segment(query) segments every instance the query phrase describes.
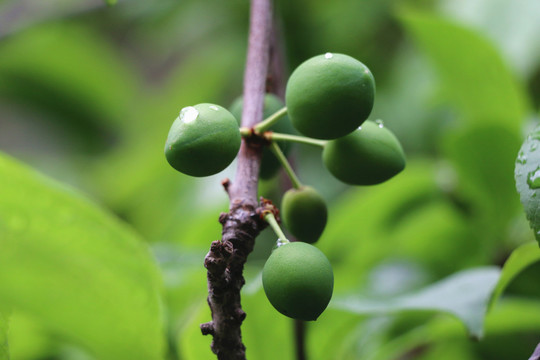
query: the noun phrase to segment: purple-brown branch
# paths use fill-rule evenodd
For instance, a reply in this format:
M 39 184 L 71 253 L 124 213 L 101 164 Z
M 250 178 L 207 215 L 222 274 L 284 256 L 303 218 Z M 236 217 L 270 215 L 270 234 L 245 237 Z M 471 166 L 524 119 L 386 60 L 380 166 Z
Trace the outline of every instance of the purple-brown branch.
M 243 139 L 238 158 L 235 182 L 224 181 L 223 185 L 229 196 L 230 202 L 229 212 L 221 214 L 219 221 L 223 227 L 221 241 L 214 241 L 205 259 L 205 266 L 207 270 L 208 288 L 209 294 L 207 299 L 212 313 L 212 321 L 200 325 L 203 335 L 211 334 L 213 338 L 211 348 L 220 360 L 245 360 L 245 349 L 241 336 L 241 325 L 246 315 L 241 307 L 240 292 L 245 282 L 243 275 L 243 268 L 249 254 L 253 249 L 255 238 L 266 225 L 257 213 L 258 201 L 257 191 L 262 145 L 250 140 Z M 251 0 L 251 8 L 247 60 L 244 81 L 242 123 L 243 127 L 251 127 L 262 120 L 265 87 L 269 61 L 270 35 L 272 12 L 271 0 Z

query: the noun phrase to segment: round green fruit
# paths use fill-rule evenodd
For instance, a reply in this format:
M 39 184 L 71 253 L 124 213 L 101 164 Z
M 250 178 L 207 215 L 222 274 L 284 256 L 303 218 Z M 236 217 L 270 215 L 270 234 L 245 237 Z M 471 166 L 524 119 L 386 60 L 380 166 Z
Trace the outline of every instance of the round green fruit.
M 259 176 L 263 179 L 270 179 L 277 173 L 281 166 L 281 164 L 269 148 L 265 147 L 262 154 L 260 173 Z M 285 106 L 284 102 L 280 98 L 275 95 L 267 93 L 264 98 L 264 103 L 263 118 L 267 118 Z M 291 134 L 295 133 L 295 130 L 287 116 L 284 116 L 269 129 L 275 132 Z M 230 108 L 230 112 L 234 115 L 240 126 L 243 106 L 243 98 L 241 97 L 234 101 Z M 291 146 L 290 142 L 282 141 L 278 141 L 281 150 L 287 155 L 290 150 Z
M 239 150 L 241 142 L 241 137 L 237 121 L 229 111 L 218 105 L 204 103 L 183 108 L 170 129 L 165 146 L 165 156 L 170 165 L 177 170 L 187 175 L 199 177 L 213 175 L 225 169 L 235 158 Z
M 290 189 L 283 196 L 281 208 L 282 217 L 288 229 L 298 240 L 309 243 L 313 243 L 317 241 L 324 230 L 327 220 L 327 207 L 324 200 L 315 189 L 309 186 L 304 186 L 298 189 Z
M 330 141 L 325 145 L 322 155 L 324 164 L 331 174 L 343 182 L 353 185 L 372 185 L 381 183 L 391 178 L 403 170 L 406 162 L 404 153 L 400 143 L 393 133 L 380 123 L 366 121 L 359 129 L 344 137 Z
M 289 78 L 286 89 L 286 102 L 288 113 L 294 127 L 301 133 L 306 136 L 319 139 L 333 139 L 341 137 L 355 130 L 367 119 L 373 107 L 375 94 L 375 83 L 373 75 L 363 63 L 349 56 L 341 54 L 326 53 L 309 59 L 297 67 Z
M 301 242 L 293 242 L 281 246 L 273 251 L 264 266 L 262 276 L 263 288 L 268 299 L 277 311 L 291 318 L 308 321 L 316 320 L 326 308 L 332 296 L 333 286 L 333 270 L 326 256 L 317 248 L 309 244 Z

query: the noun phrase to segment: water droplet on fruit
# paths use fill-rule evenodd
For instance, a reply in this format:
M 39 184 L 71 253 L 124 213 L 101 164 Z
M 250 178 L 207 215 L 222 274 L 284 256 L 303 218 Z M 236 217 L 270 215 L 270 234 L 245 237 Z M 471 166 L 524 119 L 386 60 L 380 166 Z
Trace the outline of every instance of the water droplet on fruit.
M 189 106 L 188 107 L 184 107 L 180 112 L 179 116 L 181 120 L 185 123 L 190 123 L 196 120 L 199 114 L 199 112 L 196 108 Z
M 380 120 L 377 120 L 375 121 L 379 128 L 383 128 L 384 126 L 384 125 L 383 121 L 379 119 Z
M 279 238 L 278 237 L 277 243 L 277 247 L 280 247 L 281 246 L 289 243 L 289 241 L 285 239 L 286 240 Z
M 220 109 L 218 107 L 214 105 L 210 105 L 209 108 L 213 110 L 217 111 Z
M 521 164 L 526 164 L 527 160 L 527 157 L 523 151 L 520 151 L 519 153 L 516 161 Z
M 326 59 L 331 59 L 333 56 L 333 54 L 329 52 L 328 52 L 324 55 Z
M 540 188 L 540 165 L 537 169 L 529 173 L 528 174 L 527 178 L 527 182 L 530 188 L 532 189 L 536 189 Z

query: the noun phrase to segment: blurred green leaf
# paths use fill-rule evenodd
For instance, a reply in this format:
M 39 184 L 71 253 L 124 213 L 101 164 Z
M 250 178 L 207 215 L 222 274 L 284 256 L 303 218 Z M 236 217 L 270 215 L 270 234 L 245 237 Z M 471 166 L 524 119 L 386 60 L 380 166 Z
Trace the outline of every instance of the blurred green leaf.
M 93 141 L 102 144 L 110 140 L 111 134 L 126 115 L 126 108 L 131 105 L 138 81 L 129 62 L 122 58 L 115 48 L 105 42 L 99 33 L 77 23 L 58 22 L 46 24 L 29 29 L 6 39 L 0 43 L 0 97 L 6 99 L 10 104 L 37 111 L 41 120 L 51 119 L 61 124 L 55 131 L 66 133 L 62 140 L 71 140 L 71 146 Z
M 0 360 L 9 360 L 10 356 L 8 342 L 9 320 L 8 316 L 2 312 L 0 312 Z
M 116 4 L 118 0 L 105 0 L 105 2 L 109 5 L 114 5 Z
M 531 242 L 522 245 L 513 251 L 509 258 L 506 261 L 502 270 L 501 276 L 490 299 L 490 307 L 492 307 L 512 280 L 528 267 L 536 262 L 540 261 L 540 249 L 537 243 Z
M 536 239 L 540 244 L 540 212 L 538 211 L 540 208 L 540 178 L 540 151 L 537 151 L 540 144 L 540 128 L 536 128 L 527 138 L 522 145 L 515 161 L 515 182 L 517 190 L 520 195 L 520 199 L 531 227 L 534 231 Z
M 0 156 L 0 242 L 2 249 L 0 253 L 0 302 L 32 316 L 50 331 L 88 350 L 101 359 L 160 359 L 162 350 L 162 311 L 160 297 L 160 281 L 156 266 L 147 248 L 130 229 L 80 195 L 38 174 L 7 157 Z
M 445 193 L 442 183 L 446 175 L 445 169 L 430 161 L 410 161 L 403 172 L 389 181 L 373 187 L 356 187 L 351 189 L 330 207 L 328 225 L 317 245 L 329 258 L 334 268 L 336 292 L 347 292 L 353 288 L 360 289 L 373 268 L 381 263 L 391 260 L 403 260 L 418 264 L 429 272 L 432 279 L 436 279 L 454 272 L 456 268 L 475 265 L 485 257 L 467 221 L 466 216 L 452 198 Z
M 40 324 L 34 319 L 29 316 L 17 311 L 13 311 L 9 318 L 9 349 L 11 358 L 18 360 L 31 360 L 46 357 L 53 357 L 58 348 L 58 344 L 61 340 L 52 336 L 45 330 L 44 326 Z
M 441 81 L 441 90 L 445 100 L 449 101 L 458 108 L 462 118 L 461 123 L 473 122 L 482 123 L 498 123 L 503 124 L 513 131 L 519 131 L 521 121 L 524 117 L 527 105 L 525 95 L 514 79 L 510 70 L 495 47 L 485 38 L 480 33 L 453 22 L 431 15 L 405 11 L 401 14 L 401 20 L 414 39 L 426 53 L 438 71 Z
M 337 298 L 332 301 L 330 306 L 359 314 L 378 314 L 393 313 L 405 311 L 431 311 L 448 313 L 460 319 L 466 327 L 470 335 L 475 338 L 480 338 L 483 334 L 483 325 L 488 301 L 501 272 L 496 268 L 487 267 L 462 271 L 414 293 L 383 299 L 363 299 L 356 295 Z
M 389 337 L 387 341 L 378 348 L 375 354 L 361 359 L 366 360 L 370 359 L 381 360 L 404 358 L 408 354 L 414 353 L 416 351 L 431 353 L 432 349 L 445 344 L 451 348 L 460 347 L 461 343 L 469 349 L 468 356 L 448 357 L 448 359 L 492 359 L 496 360 L 511 359 L 525 359 L 532 350 L 537 342 L 537 337 L 529 335 L 534 332 L 538 333 L 540 329 L 540 302 L 518 298 L 506 298 L 499 302 L 487 315 L 485 321 L 485 335 L 481 342 L 472 342 L 462 336 L 462 329 L 459 322 L 449 317 L 434 317 L 429 321 L 411 327 L 402 333 Z M 447 359 L 446 355 L 440 358 Z
M 474 218 L 479 218 L 479 228 L 483 228 L 481 232 L 489 243 L 493 244 L 503 238 L 506 227 L 513 217 L 519 207 L 518 197 L 515 190 L 513 175 L 515 156 L 519 148 L 520 136 L 507 125 L 482 123 L 483 124 L 473 124 L 447 134 L 442 143 L 442 149 L 446 156 L 453 163 L 459 182 L 456 186 L 460 195 L 472 209 L 468 209 Z

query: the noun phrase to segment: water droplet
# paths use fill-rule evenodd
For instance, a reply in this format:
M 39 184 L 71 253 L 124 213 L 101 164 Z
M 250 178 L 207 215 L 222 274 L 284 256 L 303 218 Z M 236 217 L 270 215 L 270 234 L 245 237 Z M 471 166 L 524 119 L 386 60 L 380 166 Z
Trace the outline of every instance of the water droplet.
M 516 162 L 517 162 L 521 164 L 526 164 L 527 161 L 527 157 L 523 151 L 520 151 L 516 160 Z
M 196 120 L 199 114 L 199 111 L 195 108 L 191 106 L 187 106 L 189 107 L 184 107 L 180 112 L 179 116 L 181 120 L 185 123 L 190 123 Z
M 329 52 L 328 52 L 324 55 L 326 59 L 331 59 L 333 56 L 333 54 Z
M 540 131 L 536 131 L 534 132 L 527 137 L 527 140 L 533 139 L 538 140 L 540 140 Z
M 384 126 L 384 124 L 382 120 L 379 119 L 374 122 L 378 125 L 379 128 L 383 128 Z
M 538 144 L 537 142 L 533 142 L 530 146 L 530 151 L 534 151 L 538 148 Z
M 289 242 L 286 238 L 285 240 L 280 238 L 278 238 L 277 243 L 277 247 L 279 247 L 289 243 Z
M 537 197 L 537 193 L 535 191 L 532 195 L 533 198 Z
M 360 125 L 358 128 L 359 131 L 363 129 L 362 128 Z
M 530 188 L 532 189 L 536 189 L 540 188 L 540 166 L 535 170 L 533 171 L 528 173 L 527 180 L 527 182 Z
M 217 111 L 220 109 L 218 107 L 214 105 L 210 105 L 209 108 L 213 110 Z

